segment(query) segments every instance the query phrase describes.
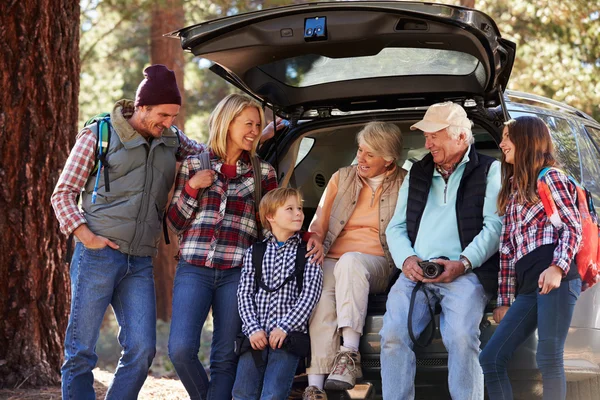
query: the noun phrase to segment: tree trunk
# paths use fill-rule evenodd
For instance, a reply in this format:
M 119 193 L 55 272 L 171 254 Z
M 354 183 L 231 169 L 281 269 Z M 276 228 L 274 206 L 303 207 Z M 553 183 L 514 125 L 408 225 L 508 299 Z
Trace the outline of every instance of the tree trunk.
M 77 128 L 79 79 L 79 3 L 69 0 L 0 1 L 0 228 L 2 235 L 0 246 L 0 388 L 8 388 L 59 384 L 65 332 L 70 302 L 69 276 L 65 259 L 66 239 L 59 231 L 59 226 L 50 205 L 50 197 L 74 140 Z
M 151 64 L 163 64 L 174 71 L 181 94 L 183 103 L 176 121 L 178 127 L 184 131 L 185 113 L 184 71 L 185 61 L 183 52 L 179 41 L 163 37 L 164 34 L 175 30 L 184 27 L 185 21 L 184 15 L 183 0 L 163 0 L 154 5 L 152 12 L 151 35 Z M 175 257 L 178 251 L 178 239 L 173 233 L 169 231 L 170 245 L 165 244 L 164 237 L 160 241 L 158 254 L 154 260 L 155 286 L 156 284 L 157 318 L 168 322 L 171 317 L 171 307 L 174 277 L 176 266 Z M 170 190 L 169 202 L 174 190 Z
M 475 7 L 475 0 L 460 0 L 460 4 L 461 6 L 470 8 L 474 9 Z

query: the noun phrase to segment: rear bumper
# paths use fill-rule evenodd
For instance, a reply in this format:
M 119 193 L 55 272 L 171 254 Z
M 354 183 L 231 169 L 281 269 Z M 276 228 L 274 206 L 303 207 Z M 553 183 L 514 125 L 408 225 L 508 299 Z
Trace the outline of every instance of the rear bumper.
M 600 329 L 571 327 L 568 335 L 564 353 L 565 363 L 565 370 L 568 382 L 586 379 L 596 375 L 600 375 Z M 428 347 L 415 349 L 417 360 L 417 368 L 416 385 L 428 385 L 434 377 L 441 376 L 445 382 L 447 378 L 448 362 L 448 355 L 438 328 L 432 342 Z M 372 382 L 380 381 L 380 353 L 381 349 L 379 332 L 383 321 L 382 316 L 368 316 L 360 346 L 363 372 L 367 381 Z M 541 379 L 536 362 L 537 332 L 527 339 L 515 352 L 508 366 L 511 377 L 522 379 Z M 490 322 L 482 331 L 480 341 L 483 349 L 497 328 L 497 324 Z M 438 320 L 436 324 L 439 328 L 439 316 L 435 316 Z M 488 322 L 492 316 L 488 315 Z

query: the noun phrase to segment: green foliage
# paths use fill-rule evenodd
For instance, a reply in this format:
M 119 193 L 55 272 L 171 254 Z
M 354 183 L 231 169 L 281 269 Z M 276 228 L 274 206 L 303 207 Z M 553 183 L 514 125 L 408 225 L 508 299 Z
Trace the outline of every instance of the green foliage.
M 81 7 L 81 37 L 80 41 L 81 69 L 80 94 L 79 98 L 80 110 L 79 114 L 80 126 L 91 116 L 103 111 L 111 111 L 114 102 L 122 98 L 133 98 L 137 87 L 142 78 L 143 67 L 149 63 L 149 35 L 150 1 L 85 0 L 80 3 Z
M 81 56 L 80 109 L 80 126 L 91 116 L 103 111 L 110 111 L 115 101 L 124 98 L 133 99 L 137 86 L 143 77 L 142 72 L 143 68 L 150 64 L 150 26 L 151 10 L 156 1 L 146 0 L 81 0 L 81 37 L 80 52 Z M 206 141 L 208 115 L 221 99 L 236 89 L 208 70 L 210 63 L 186 53 L 185 82 L 186 110 L 186 134 L 200 141 Z M 186 26 L 208 20 L 238 13 L 294 3 L 287 0 L 244 1 L 239 0 L 199 1 L 185 1 Z
M 476 0 L 475 7 L 489 15 L 496 21 L 503 36 L 517 43 L 517 56 L 509 83 L 509 89 L 519 90 L 546 96 L 578 108 L 600 120 L 600 2 L 596 0 L 572 0 L 568 1 L 556 0 Z
M 572 105 L 600 119 L 600 23 L 599 15 L 600 1 L 572 0 L 567 2 L 558 0 L 475 0 L 475 7 L 495 19 L 503 36 L 517 43 L 517 57 L 509 84 L 510 89 L 540 94 Z M 144 67 L 150 64 L 149 47 L 150 17 L 152 5 L 157 2 L 149 0 L 81 0 L 81 56 L 80 123 L 101 111 L 109 111 L 116 100 L 123 98 L 133 98 Z M 208 70 L 210 62 L 187 54 L 185 71 L 186 131 L 191 136 L 202 141 L 206 140 L 206 123 L 209 114 L 220 100 L 236 89 Z M 300 2 L 285 0 L 186 0 L 184 4 L 186 16 L 186 26 L 223 16 Z M 440 0 L 441 3 L 460 4 L 461 0 Z

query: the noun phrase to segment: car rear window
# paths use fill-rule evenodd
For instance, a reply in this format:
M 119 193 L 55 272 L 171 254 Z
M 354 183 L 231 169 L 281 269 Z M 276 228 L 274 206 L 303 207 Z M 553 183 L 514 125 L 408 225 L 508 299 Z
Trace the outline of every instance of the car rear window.
M 562 167 L 577 180 L 581 182 L 581 162 L 576 138 L 577 132 L 573 127 L 566 119 L 544 114 L 533 114 L 522 112 L 511 112 L 511 116 L 515 117 L 523 115 L 528 116 L 534 115 L 539 117 L 547 124 L 554 143 L 555 156 Z
M 474 74 L 481 85 L 485 84 L 485 73 L 484 68 L 477 58 L 469 54 L 450 50 L 419 48 L 385 48 L 377 54 L 369 56 L 345 58 L 331 58 L 319 55 L 311 54 L 289 58 L 259 66 L 261 70 L 281 82 L 293 87 L 305 87 L 327 83 L 381 77 L 428 75 L 452 75 L 457 76 Z

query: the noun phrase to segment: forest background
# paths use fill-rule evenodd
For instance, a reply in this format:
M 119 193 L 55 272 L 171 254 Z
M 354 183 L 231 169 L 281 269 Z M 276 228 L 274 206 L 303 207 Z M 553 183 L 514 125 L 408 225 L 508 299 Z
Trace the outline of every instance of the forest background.
M 122 98 L 133 98 L 144 67 L 154 63 L 163 63 L 175 70 L 184 99 L 182 111 L 176 123 L 190 136 L 200 141 L 206 141 L 208 115 L 221 98 L 236 89 L 208 70 L 210 62 L 182 51 L 178 41 L 163 34 L 200 22 L 233 14 L 300 2 L 284 0 L 81 0 L 78 7 L 67 0 L 38 0 L 27 2 L 4 0 L 0 5 L 0 224 L 3 234 L 0 251 L 0 389 L 57 384 L 69 305 L 68 269 L 64 261 L 67 240 L 60 233 L 49 204 L 49 197 L 78 130 L 88 118 L 100 112 L 110 111 L 114 102 Z M 517 55 L 508 88 L 546 96 L 578 108 L 600 121 L 600 0 L 442 0 L 438 2 L 467 6 L 483 11 L 495 20 L 503 36 L 517 44 Z M 176 246 L 163 245 L 155 263 L 159 325 L 157 355 L 152 371 L 153 375 L 175 377 L 166 353 Z M 115 322 L 108 312 L 99 343 L 100 367 L 113 369 L 119 356 Z M 209 321 L 202 340 L 201 359 L 207 361 L 211 332 Z M 48 74 L 40 78 L 38 70 Z

